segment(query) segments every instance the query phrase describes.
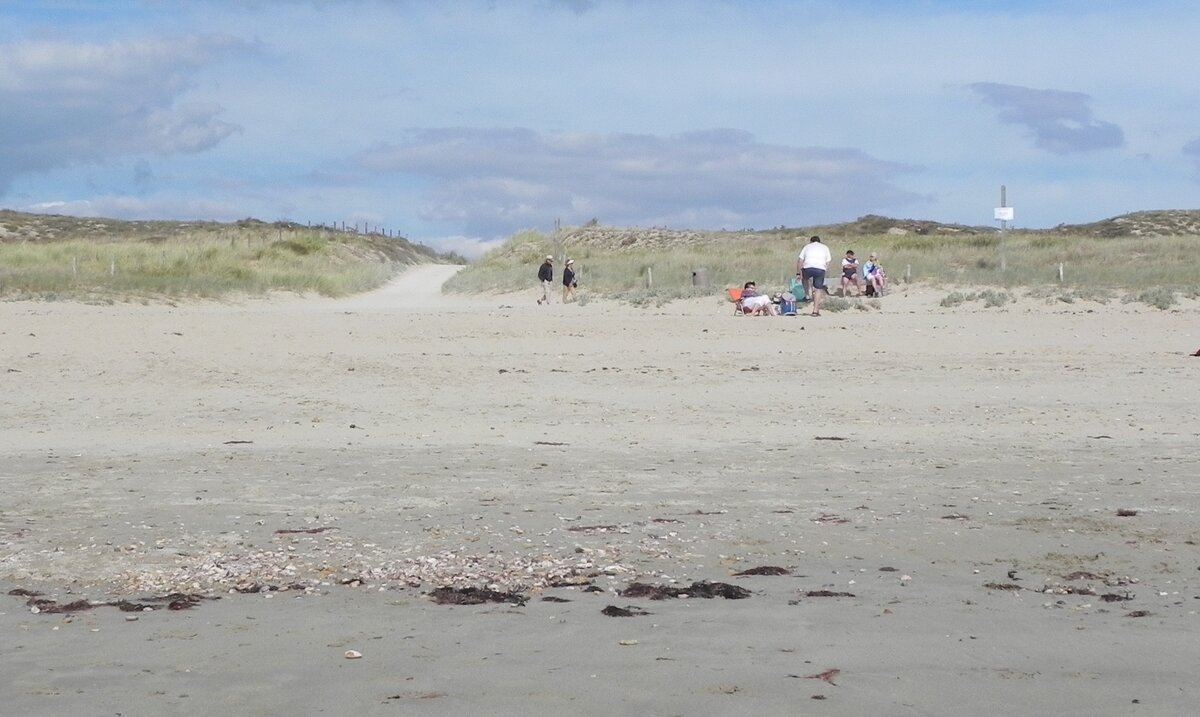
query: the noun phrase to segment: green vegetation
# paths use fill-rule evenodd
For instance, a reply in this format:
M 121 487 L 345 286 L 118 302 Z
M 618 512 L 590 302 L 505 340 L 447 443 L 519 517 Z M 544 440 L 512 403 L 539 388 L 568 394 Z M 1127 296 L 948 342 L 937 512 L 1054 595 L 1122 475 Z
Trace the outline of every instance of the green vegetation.
M 1032 295 L 1063 297 L 1064 303 L 1079 300 L 1106 301 L 1115 295 L 1128 295 L 1154 306 L 1172 306 L 1167 297 L 1196 295 L 1200 288 L 1197 254 L 1200 242 L 1196 236 L 1151 236 L 1091 237 L 1049 233 L 1009 233 L 1002 242 L 998 232 L 942 234 L 821 235 L 835 256 L 830 286 L 837 278 L 836 264 L 846 249 L 853 249 L 861 260 L 877 252 L 894 289 L 910 282 L 952 288 L 958 286 L 989 287 L 971 294 L 952 293 L 942 304 L 947 307 L 965 301 L 982 301 L 985 307 L 1000 307 L 1015 299 L 1016 290 Z M 522 231 L 457 275 L 446 289 L 463 293 L 512 291 L 530 288 L 538 264 L 547 253 L 576 259 L 581 289 L 638 303 L 654 303 L 696 295 L 715 295 L 724 288 L 755 279 L 762 291 L 784 291 L 795 270 L 795 255 L 808 236 L 806 231 L 778 229 L 760 232 L 682 232 L 586 227 L 550 235 Z M 707 281 L 707 288 L 693 286 L 693 271 Z
M 439 258 L 433 251 L 397 238 L 299 226 L 291 223 L 266 224 L 249 219 L 233 224 L 163 222 L 121 222 L 0 212 L 0 298 L 116 300 L 192 297 L 215 298 L 231 295 L 260 295 L 274 290 L 340 296 L 377 288 L 403 266 Z
M 986 289 L 981 291 L 966 293 L 955 291 L 947 295 L 939 304 L 944 307 L 952 307 L 967 302 L 982 301 L 985 308 L 999 307 L 1015 299 L 1009 292 Z M 1070 304 L 1073 298 L 1065 301 Z

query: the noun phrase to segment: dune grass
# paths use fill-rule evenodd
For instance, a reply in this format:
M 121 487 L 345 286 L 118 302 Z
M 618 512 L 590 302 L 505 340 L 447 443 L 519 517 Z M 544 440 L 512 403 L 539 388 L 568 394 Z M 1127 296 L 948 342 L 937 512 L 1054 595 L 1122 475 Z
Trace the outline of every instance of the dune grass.
M 214 298 L 235 294 L 259 295 L 273 290 L 339 296 L 375 288 L 394 274 L 397 265 L 355 243 L 316 234 L 292 233 L 269 240 L 198 238 L 177 238 L 159 242 L 131 241 L 98 242 L 80 239 L 49 242 L 0 243 L 0 296 L 11 298 L 121 299 L 155 297 L 191 297 Z
M 836 282 L 841 254 L 852 248 L 861 262 L 872 252 L 877 253 L 894 287 L 914 283 L 948 288 L 966 286 L 1037 292 L 1053 291 L 1081 300 L 1122 295 L 1157 306 L 1170 305 L 1164 296 L 1200 296 L 1200 237 L 1184 236 L 1102 238 L 1045 234 L 1007 234 L 1002 241 L 998 234 L 965 235 L 884 235 L 847 237 L 823 236 L 834 255 L 829 281 Z M 795 271 L 795 256 L 807 238 L 748 233 L 739 236 L 719 235 L 707 241 L 664 247 L 620 247 L 572 246 L 569 233 L 557 236 L 522 231 L 454 277 L 446 289 L 466 293 L 528 289 L 534 285 L 537 266 L 548 252 L 561 261 L 570 255 L 576 262 L 581 288 L 594 293 L 640 301 L 714 294 L 752 279 L 769 292 L 784 290 Z M 693 272 L 701 272 L 708 287 L 693 286 Z

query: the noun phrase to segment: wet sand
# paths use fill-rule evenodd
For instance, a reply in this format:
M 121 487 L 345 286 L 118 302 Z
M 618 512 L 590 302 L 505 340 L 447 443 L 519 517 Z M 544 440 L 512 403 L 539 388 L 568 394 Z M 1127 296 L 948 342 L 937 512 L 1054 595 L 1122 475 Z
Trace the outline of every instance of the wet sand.
M 346 300 L 295 299 L 163 306 L 0 303 L 0 482 L 0 593 L 21 588 L 55 602 L 137 600 L 178 592 L 221 598 L 185 610 L 32 612 L 26 596 L 0 594 L 0 703 L 10 714 L 581 714 L 713 715 L 1194 714 L 1200 653 L 1199 418 L 1200 322 L 1194 301 L 1171 313 L 1131 304 L 1017 302 L 1000 308 L 937 305 L 946 290 L 916 289 L 883 298 L 880 309 L 772 319 L 735 317 L 717 297 L 640 310 L 614 301 L 539 308 L 529 295 L 442 299 L 434 291 L 451 270 L 427 266 L 370 296 Z M 747 599 L 645 599 L 617 594 L 634 581 L 678 587 L 711 580 L 747 588 Z M 427 593 L 440 586 L 492 587 L 522 596 L 525 604 L 437 605 Z M 786 568 L 786 576 L 734 576 L 761 565 Z M 647 615 L 608 618 L 606 606 L 639 608 Z

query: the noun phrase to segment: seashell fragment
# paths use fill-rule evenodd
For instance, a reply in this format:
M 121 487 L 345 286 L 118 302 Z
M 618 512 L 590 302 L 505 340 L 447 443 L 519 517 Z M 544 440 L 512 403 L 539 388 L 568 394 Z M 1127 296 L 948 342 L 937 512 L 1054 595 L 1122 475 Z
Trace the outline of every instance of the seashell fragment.
M 363 657 L 362 653 L 355 650 L 347 650 L 344 654 L 344 659 L 359 659 Z

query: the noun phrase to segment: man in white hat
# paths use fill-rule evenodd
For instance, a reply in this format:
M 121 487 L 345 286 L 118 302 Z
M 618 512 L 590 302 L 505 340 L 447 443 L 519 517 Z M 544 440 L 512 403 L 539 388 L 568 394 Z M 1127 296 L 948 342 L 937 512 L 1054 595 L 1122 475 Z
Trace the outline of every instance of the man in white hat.
M 553 264 L 553 255 L 547 255 L 543 263 L 539 268 L 538 274 L 538 278 L 542 286 L 542 297 L 538 299 L 537 304 L 550 304 L 550 293 L 554 277 Z

